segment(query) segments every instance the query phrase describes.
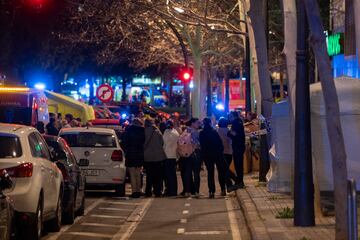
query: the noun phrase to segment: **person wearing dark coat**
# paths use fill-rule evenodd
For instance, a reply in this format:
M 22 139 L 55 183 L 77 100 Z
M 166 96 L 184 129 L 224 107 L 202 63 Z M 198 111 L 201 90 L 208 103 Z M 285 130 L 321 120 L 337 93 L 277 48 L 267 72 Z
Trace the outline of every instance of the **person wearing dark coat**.
M 231 129 L 228 133 L 228 137 L 230 137 L 232 141 L 233 157 L 236 172 L 237 178 L 236 184 L 238 188 L 242 188 L 245 186 L 243 180 L 243 158 L 245 150 L 245 135 L 244 126 L 242 121 L 237 112 L 231 112 L 229 119 L 230 120 L 232 125 Z
M 163 146 L 164 144 L 163 137 L 159 129 L 154 125 L 154 121 L 150 119 L 145 119 L 145 133 L 144 156 L 144 166 L 146 170 L 146 183 L 145 196 L 150 198 L 154 192 L 156 198 L 162 196 L 162 186 L 161 186 L 163 178 L 162 176 L 164 163 L 166 156 Z
M 59 132 L 59 131 L 56 126 L 55 127 L 56 122 L 55 118 L 51 118 L 50 117 L 49 122 L 46 126 L 47 133 L 48 135 L 57 136 Z
M 130 178 L 131 183 L 132 191 L 131 197 L 135 198 L 139 198 L 141 195 L 141 169 L 143 165 L 144 161 L 144 153 L 145 133 L 145 129 L 141 120 L 137 118 L 135 118 L 130 126 L 126 130 L 122 138 L 122 146 L 125 153 L 126 162 L 125 162 Z
M 201 157 L 204 161 L 208 172 L 208 178 L 209 198 L 214 198 L 215 194 L 215 181 L 214 177 L 215 165 L 216 165 L 218 173 L 218 179 L 221 187 L 222 195 L 225 196 L 226 194 L 225 184 L 228 188 L 228 191 L 232 191 L 231 181 L 226 173 L 225 167 L 226 167 L 225 161 L 223 157 L 224 148 L 223 143 L 217 131 L 212 127 L 210 118 L 205 118 L 203 121 L 204 126 L 203 130 L 201 130 L 199 135 L 200 141 Z

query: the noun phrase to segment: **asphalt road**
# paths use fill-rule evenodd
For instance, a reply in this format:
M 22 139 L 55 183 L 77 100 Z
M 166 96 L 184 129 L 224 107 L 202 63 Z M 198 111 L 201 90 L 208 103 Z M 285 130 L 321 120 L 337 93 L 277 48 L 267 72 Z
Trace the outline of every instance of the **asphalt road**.
M 43 240 L 99 240 L 105 239 L 123 240 L 130 239 L 134 240 L 151 239 L 185 239 L 228 240 L 232 239 L 237 240 L 246 240 L 250 239 L 247 231 L 246 225 L 238 205 L 233 194 L 224 197 L 218 196 L 214 199 L 207 199 L 207 189 L 205 174 L 202 178 L 201 191 L 203 195 L 199 199 L 189 198 L 177 198 L 173 199 L 165 198 L 146 198 L 138 199 L 120 198 L 114 197 L 114 193 L 109 191 L 99 191 L 87 192 L 85 216 L 77 217 L 73 225 L 64 225 L 59 233 L 46 233 Z M 129 187 L 126 193 L 130 193 Z

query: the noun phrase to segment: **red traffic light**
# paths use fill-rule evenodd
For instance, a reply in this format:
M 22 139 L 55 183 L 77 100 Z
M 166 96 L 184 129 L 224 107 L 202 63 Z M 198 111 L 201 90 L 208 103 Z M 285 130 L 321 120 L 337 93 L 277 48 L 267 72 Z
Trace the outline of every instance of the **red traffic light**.
M 179 73 L 179 77 L 181 80 L 181 81 L 185 82 L 189 82 L 191 80 L 192 76 L 192 69 L 186 68 L 182 68 Z
M 190 80 L 191 76 L 189 72 L 184 72 L 183 75 L 183 79 L 186 80 Z

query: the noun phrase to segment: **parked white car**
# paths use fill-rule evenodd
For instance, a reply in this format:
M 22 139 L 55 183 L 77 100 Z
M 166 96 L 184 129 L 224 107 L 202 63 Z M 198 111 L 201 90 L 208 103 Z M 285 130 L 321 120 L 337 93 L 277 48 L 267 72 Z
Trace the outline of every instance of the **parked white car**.
M 0 169 L 5 169 L 13 180 L 13 187 L 4 192 L 13 201 L 15 212 L 16 224 L 22 239 L 40 239 L 42 232 L 44 221 L 49 221 L 49 227 L 54 231 L 59 231 L 61 226 L 61 220 L 62 206 L 61 199 L 63 191 L 62 186 L 63 179 L 61 172 L 53 161 L 50 152 L 46 143 L 43 138 L 37 130 L 31 127 L 18 125 L 0 124 Z
M 126 173 L 125 160 L 122 149 L 121 149 L 118 137 L 113 129 L 99 128 L 67 128 L 60 131 L 59 135 L 66 140 L 73 151 L 78 161 L 89 161 L 89 166 L 80 168 L 86 174 L 86 188 L 105 189 L 115 189 L 117 196 L 125 196 L 125 181 Z

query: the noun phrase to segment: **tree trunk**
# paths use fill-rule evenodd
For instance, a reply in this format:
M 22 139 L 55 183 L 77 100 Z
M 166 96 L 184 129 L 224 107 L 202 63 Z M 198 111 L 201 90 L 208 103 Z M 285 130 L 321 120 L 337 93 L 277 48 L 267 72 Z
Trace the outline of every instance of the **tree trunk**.
M 201 78 L 201 62 L 202 64 L 201 57 L 199 56 L 193 55 L 194 59 L 193 80 L 193 88 L 191 91 L 191 104 L 192 114 L 190 114 L 194 117 L 200 117 L 200 94 L 201 90 L 200 86 Z
M 248 28 L 248 33 L 250 49 L 250 66 L 251 64 L 250 70 L 251 74 L 250 75 L 251 79 L 250 80 L 255 90 L 255 95 L 253 99 L 255 101 L 252 103 L 252 107 L 256 106 L 256 112 L 257 112 L 259 116 L 261 114 L 262 106 L 262 97 L 260 87 L 259 76 L 258 72 L 257 57 L 256 51 L 254 51 L 255 47 L 255 40 L 253 27 L 250 19 L 247 15 L 246 19 Z M 255 111 L 255 109 L 252 109 L 252 111 Z
M 205 60 L 201 68 L 201 72 L 200 89 L 200 95 L 199 108 L 200 106 L 199 112 L 199 118 L 202 119 L 206 117 L 207 115 L 207 100 L 206 102 L 207 94 L 207 86 L 208 80 L 207 67 L 207 63 Z
M 291 147 L 290 151 L 291 163 L 293 163 L 295 150 L 295 141 L 294 143 L 295 135 L 295 115 L 296 93 L 296 66 L 297 32 L 297 21 L 296 0 L 281 0 L 282 4 L 284 23 L 284 44 L 283 53 L 286 59 L 287 75 L 287 82 L 289 98 L 289 108 L 290 130 L 290 135 Z M 291 166 L 292 172 L 291 177 L 293 183 L 293 176 L 294 178 L 293 166 Z M 294 191 L 293 186 L 291 186 L 292 192 Z
M 356 42 L 356 49 L 360 49 L 360 13 L 359 15 L 360 9 L 360 1 L 356 0 L 353 1 L 354 7 L 353 5 L 354 11 L 355 24 Z M 358 53 L 357 52 L 358 58 L 358 62 L 360 62 L 360 54 Z
M 229 109 L 230 93 L 230 88 L 229 84 L 230 76 L 230 66 L 226 65 L 224 69 L 224 73 L 225 89 L 225 101 L 224 106 L 226 114 L 228 111 L 229 113 Z
M 207 116 L 210 117 L 212 116 L 212 87 L 213 75 L 214 77 L 213 72 L 210 66 L 208 64 L 207 69 L 207 99 L 206 103 L 207 107 Z
M 127 78 L 122 78 L 122 95 L 121 99 L 122 101 L 126 101 L 127 98 L 126 89 L 127 84 L 128 80 Z
M 310 41 L 317 61 L 324 99 L 326 114 L 327 129 L 331 151 L 334 182 L 335 208 L 336 226 L 336 239 L 339 240 L 348 239 L 348 235 L 347 228 L 348 224 L 347 211 L 347 173 L 346 154 L 343 136 L 340 119 L 340 113 L 337 93 L 333 78 L 330 60 L 327 51 L 326 41 L 320 15 L 319 7 L 317 1 L 309 0 L 304 0 L 308 20 L 311 32 Z
M 291 106 L 291 112 L 294 116 L 295 103 L 296 81 L 296 48 L 297 36 L 296 25 L 297 27 L 296 0 L 281 0 L 283 8 L 284 24 L 284 35 L 285 33 L 284 42 L 284 46 L 283 53 L 285 54 L 287 70 L 288 89 L 290 108 Z
M 265 30 L 265 17 L 263 13 L 266 6 L 266 0 L 250 0 L 250 7 L 248 13 L 251 20 L 251 23 L 254 30 L 255 47 L 258 63 L 258 71 L 262 101 L 262 112 L 265 118 L 269 119 L 271 116 L 273 100 L 272 89 L 269 72 L 268 65 L 267 40 Z

